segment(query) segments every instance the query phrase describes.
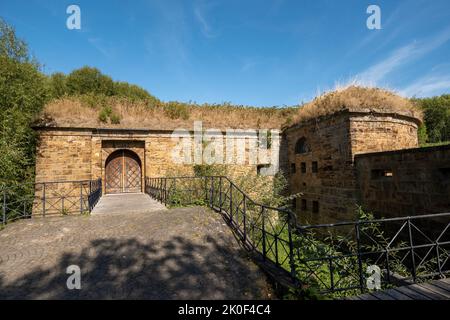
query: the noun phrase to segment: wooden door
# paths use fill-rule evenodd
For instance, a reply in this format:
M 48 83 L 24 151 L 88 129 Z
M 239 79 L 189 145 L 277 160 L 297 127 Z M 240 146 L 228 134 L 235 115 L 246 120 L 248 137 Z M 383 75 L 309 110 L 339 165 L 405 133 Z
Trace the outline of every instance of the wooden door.
M 141 192 L 141 167 L 139 159 L 136 154 L 126 150 L 120 150 L 111 154 L 107 161 L 105 171 L 106 193 L 124 193 Z

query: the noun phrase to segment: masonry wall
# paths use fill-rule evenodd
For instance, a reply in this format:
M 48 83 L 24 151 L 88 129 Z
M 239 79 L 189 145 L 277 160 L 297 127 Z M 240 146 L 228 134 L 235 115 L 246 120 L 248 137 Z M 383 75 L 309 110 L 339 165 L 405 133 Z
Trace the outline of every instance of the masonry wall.
M 289 169 L 290 194 L 302 194 L 295 202 L 297 215 L 302 223 L 318 223 L 352 219 L 355 203 L 355 181 L 351 164 L 352 158 L 350 146 L 349 123 L 348 115 L 338 115 L 336 116 L 323 118 L 318 121 L 311 121 L 289 129 L 285 131 L 287 142 Z M 301 138 L 305 139 L 308 151 L 297 155 L 295 150 L 297 141 Z M 317 172 L 313 172 L 313 162 L 317 162 Z M 306 167 L 306 172 L 302 172 L 302 166 Z M 315 204 L 318 206 L 318 210 L 314 208 Z
M 91 159 L 92 135 L 90 131 L 86 130 L 76 131 L 64 130 L 62 131 L 45 131 L 40 134 L 37 150 L 36 163 L 36 182 L 62 181 L 91 179 Z
M 39 138 L 36 166 L 36 182 L 82 180 L 105 179 L 105 165 L 109 155 L 117 150 L 125 149 L 130 150 L 137 154 L 141 161 L 142 179 L 142 186 L 144 186 L 144 177 L 158 177 L 170 175 L 193 175 L 193 164 L 176 163 L 173 159 L 172 153 L 179 141 L 173 139 L 171 132 L 146 130 L 80 129 L 47 128 L 38 128 Z M 236 152 L 232 156 L 231 162 L 236 164 L 230 166 L 229 175 L 234 176 L 240 176 L 250 173 L 256 173 L 258 164 L 266 164 L 271 159 L 267 158 L 262 161 L 249 159 L 255 156 L 255 151 L 250 147 L 256 143 L 256 137 L 242 133 L 235 136 L 236 141 L 243 141 L 245 146 L 245 157 L 239 163 Z M 226 160 L 227 145 L 224 138 L 223 159 Z M 188 140 L 194 145 L 193 136 L 189 136 Z M 192 160 L 194 160 L 192 147 Z
M 356 156 L 355 160 L 361 203 L 366 210 L 372 212 L 381 217 L 411 216 L 432 213 L 450 212 L 450 145 L 437 147 L 419 148 L 391 152 L 375 153 Z
M 302 193 L 295 203 L 297 215 L 302 223 L 330 223 L 339 221 L 355 219 L 357 206 L 360 202 L 359 195 L 359 187 L 353 160 L 355 155 L 375 151 L 395 150 L 413 147 L 417 146 L 417 120 L 394 115 L 344 112 L 331 115 L 296 125 L 285 130 L 288 158 L 290 189 L 291 194 Z M 297 141 L 304 138 L 309 148 L 308 152 L 297 154 L 295 150 Z M 302 173 L 302 166 L 306 167 L 306 171 Z M 317 169 L 313 170 L 315 164 Z
M 351 153 L 354 155 L 365 153 L 398 150 L 408 148 L 414 148 L 418 147 L 418 137 L 417 133 L 418 127 L 418 122 L 410 118 L 403 117 L 398 115 L 363 114 L 353 113 L 350 118 Z

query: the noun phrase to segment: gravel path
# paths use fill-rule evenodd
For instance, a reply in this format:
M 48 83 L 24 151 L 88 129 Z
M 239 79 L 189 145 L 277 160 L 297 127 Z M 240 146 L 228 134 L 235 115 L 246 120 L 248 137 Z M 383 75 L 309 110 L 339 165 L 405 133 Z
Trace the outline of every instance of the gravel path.
M 24 220 L 9 225 L 0 232 L 0 299 L 265 299 L 271 297 L 270 288 L 263 273 L 248 259 L 219 215 L 205 208 L 196 207 L 166 210 L 149 213 L 133 213 L 125 214 L 57 217 L 53 218 Z M 66 269 L 69 265 L 78 265 L 81 270 L 81 290 L 68 290 L 66 284 L 67 278 Z

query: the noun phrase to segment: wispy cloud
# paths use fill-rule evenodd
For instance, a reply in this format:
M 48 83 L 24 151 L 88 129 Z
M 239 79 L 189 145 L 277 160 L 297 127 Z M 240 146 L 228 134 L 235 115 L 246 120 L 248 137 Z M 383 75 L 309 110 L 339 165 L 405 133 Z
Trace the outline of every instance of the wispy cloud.
M 396 68 L 410 60 L 413 56 L 417 54 L 417 47 L 416 43 L 412 43 L 394 51 L 384 60 L 370 67 L 363 72 L 359 74 L 355 77 L 358 82 L 364 83 L 368 85 L 376 85 L 382 80 L 390 73 Z
M 110 49 L 112 48 L 107 48 L 107 47 L 102 40 L 103 39 L 91 37 L 87 39 L 90 44 L 96 49 L 104 56 L 109 59 L 113 57 L 114 55 L 114 50 Z
M 202 34 L 207 38 L 214 38 L 218 36 L 218 35 L 212 28 L 206 17 L 205 9 L 202 7 L 198 5 L 197 4 L 194 8 L 194 14 L 196 19 L 200 25 Z
M 369 85 L 379 85 L 381 80 L 385 80 L 388 75 L 393 71 L 424 56 L 429 53 L 440 47 L 450 39 L 450 28 L 447 28 L 428 41 L 414 41 L 409 44 L 395 50 L 385 59 L 375 64 L 356 76 L 356 79 L 360 82 Z
M 425 76 L 418 79 L 413 82 L 399 91 L 400 94 L 407 97 L 423 97 L 437 95 L 450 92 L 450 71 L 449 65 L 442 65 L 434 68 L 430 73 Z
M 244 62 L 241 68 L 241 72 L 246 72 L 250 70 L 259 64 L 258 63 L 258 62 L 254 60 L 248 60 Z

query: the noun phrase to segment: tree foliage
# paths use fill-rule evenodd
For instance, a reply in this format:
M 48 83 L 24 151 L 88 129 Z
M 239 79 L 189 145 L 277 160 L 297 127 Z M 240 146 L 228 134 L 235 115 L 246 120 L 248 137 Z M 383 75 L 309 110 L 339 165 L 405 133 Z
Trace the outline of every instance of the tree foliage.
M 49 89 L 52 98 L 59 98 L 63 96 L 80 96 L 101 97 L 116 96 L 129 98 L 131 101 L 140 100 L 145 100 L 153 103 L 159 101 L 144 89 L 136 85 L 133 85 L 126 82 L 117 81 L 113 81 L 111 77 L 104 75 L 101 71 L 96 68 L 86 66 L 79 69 L 76 69 L 66 76 L 62 73 L 54 73 L 49 78 Z
M 425 137 L 427 143 L 438 143 L 448 141 L 450 141 L 450 94 L 446 94 L 441 96 L 419 99 L 414 99 L 414 102 L 422 108 L 424 112 L 424 122 L 425 128 L 421 129 L 423 134 L 426 133 Z
M 37 63 L 33 62 L 29 55 L 25 42 L 17 38 L 13 28 L 7 25 L 4 21 L 0 19 L 0 129 L 1 133 L 0 140 L 0 182 L 10 185 L 33 181 L 34 157 L 36 142 L 35 135 L 30 126 L 34 118 L 42 109 L 48 98 L 45 82 L 45 76 L 39 71 Z

